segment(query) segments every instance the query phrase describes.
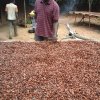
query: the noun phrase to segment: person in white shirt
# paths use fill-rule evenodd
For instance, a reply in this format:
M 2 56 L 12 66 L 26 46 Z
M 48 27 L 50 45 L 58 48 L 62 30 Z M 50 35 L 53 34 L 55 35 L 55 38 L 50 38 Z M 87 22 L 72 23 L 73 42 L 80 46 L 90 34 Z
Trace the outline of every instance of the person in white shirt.
M 9 39 L 12 39 L 13 33 L 13 28 L 14 30 L 14 36 L 15 36 L 19 35 L 17 33 L 17 27 L 16 23 L 18 11 L 17 5 L 15 5 L 13 0 L 10 0 L 10 2 L 11 3 L 7 4 L 6 5 L 5 11 L 7 12 L 7 18 L 9 25 Z

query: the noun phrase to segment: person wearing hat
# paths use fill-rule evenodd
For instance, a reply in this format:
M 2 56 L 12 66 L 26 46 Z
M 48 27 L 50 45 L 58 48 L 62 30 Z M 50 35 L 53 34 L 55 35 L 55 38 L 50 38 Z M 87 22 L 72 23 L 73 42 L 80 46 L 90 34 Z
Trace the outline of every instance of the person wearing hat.
M 32 27 L 32 31 L 34 31 L 34 33 L 36 28 L 35 15 L 35 11 L 33 10 L 29 13 L 30 19 L 31 17 Z

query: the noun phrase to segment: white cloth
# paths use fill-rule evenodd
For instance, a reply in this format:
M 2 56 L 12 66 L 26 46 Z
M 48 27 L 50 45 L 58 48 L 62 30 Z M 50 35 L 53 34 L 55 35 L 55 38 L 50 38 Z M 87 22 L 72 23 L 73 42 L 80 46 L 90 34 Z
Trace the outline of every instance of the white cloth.
M 7 12 L 8 18 L 7 16 L 8 20 L 16 20 L 16 14 L 17 6 L 15 4 L 11 3 L 6 5 Z

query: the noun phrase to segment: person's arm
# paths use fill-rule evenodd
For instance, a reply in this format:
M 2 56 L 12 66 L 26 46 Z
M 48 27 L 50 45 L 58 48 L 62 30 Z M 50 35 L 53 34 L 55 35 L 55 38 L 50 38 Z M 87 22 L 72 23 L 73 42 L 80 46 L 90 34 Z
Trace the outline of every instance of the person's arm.
M 57 39 L 57 35 L 59 23 L 58 24 L 59 16 L 60 12 L 59 7 L 57 4 L 55 4 L 53 10 L 53 28 L 54 32 L 53 37 L 55 39 Z
M 35 23 L 37 18 L 37 13 L 35 12 L 34 11 L 35 16 L 34 14 Z
M 56 39 L 57 37 L 58 28 L 59 24 L 58 21 L 56 21 L 53 23 L 54 35 L 53 37 Z
M 18 17 L 18 9 L 17 5 L 15 10 L 16 16 L 17 19 Z
M 35 16 L 34 15 L 35 21 L 36 23 L 37 21 L 37 0 L 35 2 L 34 10 Z
M 16 13 L 18 13 L 18 7 L 16 7 Z

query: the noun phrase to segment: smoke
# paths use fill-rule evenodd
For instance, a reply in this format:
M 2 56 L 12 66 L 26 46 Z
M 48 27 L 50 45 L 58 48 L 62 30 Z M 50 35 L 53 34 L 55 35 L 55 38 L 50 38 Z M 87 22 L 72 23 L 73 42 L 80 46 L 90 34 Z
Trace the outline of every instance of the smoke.
M 64 12 L 75 11 L 77 9 L 77 5 L 79 2 L 79 0 L 64 0 L 64 2 L 61 6 L 60 4 L 60 8 L 62 13 Z M 33 6 L 34 6 L 34 4 L 35 0 L 29 0 L 29 4 Z
M 34 6 L 35 0 L 29 0 L 29 5 Z
M 74 11 L 78 8 L 76 7 L 79 1 L 80 0 L 66 0 L 64 4 L 61 5 L 61 12 L 65 12 Z

